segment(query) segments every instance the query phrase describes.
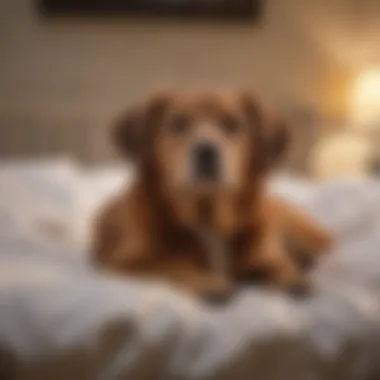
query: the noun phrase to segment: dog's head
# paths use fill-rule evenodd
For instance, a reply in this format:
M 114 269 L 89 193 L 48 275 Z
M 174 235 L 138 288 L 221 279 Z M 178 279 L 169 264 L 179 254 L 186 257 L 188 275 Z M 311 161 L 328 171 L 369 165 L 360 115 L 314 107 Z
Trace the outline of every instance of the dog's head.
M 268 172 L 282 157 L 288 145 L 289 139 L 289 132 L 285 123 L 266 112 L 252 94 L 237 92 L 230 94 L 194 94 L 158 93 L 130 110 L 119 120 L 114 131 L 114 140 L 120 151 L 127 157 L 145 164 L 153 165 L 158 170 L 166 185 L 177 191 L 188 190 L 199 193 L 209 193 L 218 189 L 237 191 L 245 185 L 247 177 L 256 178 Z

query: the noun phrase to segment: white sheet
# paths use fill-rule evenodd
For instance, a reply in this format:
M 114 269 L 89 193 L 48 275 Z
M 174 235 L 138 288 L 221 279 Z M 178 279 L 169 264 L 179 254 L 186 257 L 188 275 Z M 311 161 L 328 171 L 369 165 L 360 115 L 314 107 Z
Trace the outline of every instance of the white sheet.
M 0 364 L 17 379 L 218 379 L 363 379 L 380 374 L 378 357 L 380 329 L 380 188 L 377 182 L 348 182 L 332 183 L 319 187 L 282 180 L 273 189 L 310 208 L 320 220 L 333 228 L 342 240 L 339 248 L 315 273 L 315 295 L 307 301 L 296 301 L 275 293 L 258 289 L 247 289 L 223 309 L 212 309 L 202 306 L 185 295 L 161 285 L 140 284 L 123 279 L 111 279 L 94 272 L 86 263 L 85 234 L 83 228 L 100 198 L 116 190 L 124 180 L 120 170 L 85 173 L 67 160 L 40 165 L 0 165 Z M 53 220 L 57 230 L 45 228 Z

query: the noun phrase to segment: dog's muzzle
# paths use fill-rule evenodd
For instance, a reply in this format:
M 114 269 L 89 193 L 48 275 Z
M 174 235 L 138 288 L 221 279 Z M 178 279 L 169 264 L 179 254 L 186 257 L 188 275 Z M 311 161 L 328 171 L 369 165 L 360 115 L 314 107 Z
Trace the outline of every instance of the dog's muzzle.
M 199 181 L 215 181 L 219 180 L 220 176 L 221 167 L 220 156 L 218 148 L 214 145 L 210 143 L 202 143 L 195 148 L 193 152 L 193 163 L 194 169 L 195 179 Z

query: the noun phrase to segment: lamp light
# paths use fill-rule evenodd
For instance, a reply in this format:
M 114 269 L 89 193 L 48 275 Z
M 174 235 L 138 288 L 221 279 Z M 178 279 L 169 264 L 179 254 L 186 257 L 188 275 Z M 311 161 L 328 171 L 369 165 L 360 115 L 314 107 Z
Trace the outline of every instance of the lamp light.
M 352 109 L 353 111 L 353 120 L 357 128 L 365 129 L 370 132 L 373 128 L 380 129 L 380 66 L 379 69 L 373 69 L 365 72 L 358 77 L 356 84 L 354 88 Z

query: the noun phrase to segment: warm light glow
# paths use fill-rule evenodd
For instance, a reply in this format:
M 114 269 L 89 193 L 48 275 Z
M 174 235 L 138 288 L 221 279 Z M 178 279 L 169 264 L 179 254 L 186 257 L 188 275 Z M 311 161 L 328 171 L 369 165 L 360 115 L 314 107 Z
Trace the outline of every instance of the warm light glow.
M 377 70 L 370 70 L 359 77 L 355 86 L 353 96 L 353 120 L 357 126 L 366 129 L 375 127 L 380 128 L 380 68 Z

